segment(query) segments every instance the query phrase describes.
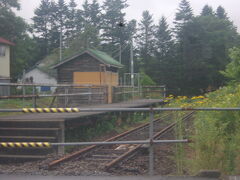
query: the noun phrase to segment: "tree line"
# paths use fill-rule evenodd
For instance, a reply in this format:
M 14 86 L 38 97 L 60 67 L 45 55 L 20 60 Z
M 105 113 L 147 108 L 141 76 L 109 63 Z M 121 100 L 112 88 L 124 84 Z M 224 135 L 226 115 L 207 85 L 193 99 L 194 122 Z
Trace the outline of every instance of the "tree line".
M 154 23 L 153 15 L 148 11 L 143 11 L 140 22 L 134 19 L 127 21 L 124 11 L 128 6 L 127 0 L 106 0 L 101 4 L 96 0 L 85 0 L 79 9 L 74 0 L 67 3 L 63 0 L 41 0 L 40 6 L 34 10 L 33 24 L 28 24 L 14 14 L 12 8 L 21 8 L 17 0 L 6 1 L 0 0 L 0 35 L 17 43 L 14 53 L 14 71 L 13 76 L 17 77 L 23 69 L 31 66 L 38 61 L 50 54 L 58 52 L 61 36 L 64 52 L 71 50 L 76 53 L 76 52 L 88 47 L 95 48 L 106 52 L 126 66 L 120 73 L 129 72 L 130 66 L 130 43 L 133 41 L 135 72 L 141 72 L 147 75 L 157 84 L 166 84 L 170 92 L 177 94 L 197 94 L 212 90 L 222 86 L 225 82 L 224 76 L 219 72 L 224 70 L 226 66 L 231 60 L 228 55 L 228 49 L 239 45 L 239 35 L 233 23 L 229 18 L 223 7 L 219 6 L 215 11 L 209 4 L 203 7 L 200 15 L 194 15 L 190 3 L 186 0 L 181 0 L 177 9 L 172 28 L 168 25 L 167 18 L 163 16 L 159 20 L 158 24 Z

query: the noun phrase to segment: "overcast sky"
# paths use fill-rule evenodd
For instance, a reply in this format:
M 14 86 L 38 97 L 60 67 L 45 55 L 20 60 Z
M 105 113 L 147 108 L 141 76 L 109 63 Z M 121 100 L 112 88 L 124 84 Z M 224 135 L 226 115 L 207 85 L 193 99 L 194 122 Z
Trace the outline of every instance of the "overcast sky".
M 128 0 L 129 7 L 126 10 L 127 18 L 128 20 L 133 19 L 141 20 L 141 15 L 144 10 L 149 10 L 152 15 L 153 13 L 153 15 L 155 22 L 159 22 L 158 21 L 162 15 L 163 15 L 168 18 L 168 22 L 171 23 L 174 18 L 175 13 L 181 0 Z M 202 7 L 206 4 L 212 6 L 214 10 L 220 5 L 224 7 L 230 18 L 238 28 L 238 31 L 240 31 L 240 12 L 239 8 L 240 6 L 240 0 L 189 0 L 190 4 L 194 11 L 194 14 L 197 15 L 201 12 Z M 29 22 L 31 22 L 31 18 L 33 17 L 35 8 L 38 7 L 41 0 L 20 0 L 21 6 L 21 10 L 17 12 L 18 15 L 22 17 Z M 75 0 L 79 5 L 80 8 L 80 5 L 86 0 Z M 105 0 L 99 0 L 100 4 L 101 3 Z M 64 1 L 68 2 L 71 0 L 66 0 Z

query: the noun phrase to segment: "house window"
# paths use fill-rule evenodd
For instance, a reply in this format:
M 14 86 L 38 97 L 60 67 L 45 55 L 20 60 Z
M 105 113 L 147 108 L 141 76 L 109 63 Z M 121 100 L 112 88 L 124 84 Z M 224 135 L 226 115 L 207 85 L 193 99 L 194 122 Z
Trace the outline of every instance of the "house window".
M 0 56 L 5 56 L 6 50 L 6 46 L 2 45 L 0 45 Z

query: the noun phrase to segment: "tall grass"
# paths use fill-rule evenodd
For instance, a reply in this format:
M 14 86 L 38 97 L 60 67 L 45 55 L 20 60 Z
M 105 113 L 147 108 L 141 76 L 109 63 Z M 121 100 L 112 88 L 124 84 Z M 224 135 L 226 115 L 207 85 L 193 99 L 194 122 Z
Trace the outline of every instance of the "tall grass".
M 234 174 L 240 171 L 240 167 L 237 163 L 240 157 L 239 151 L 240 149 L 240 112 L 238 111 L 232 112 L 234 111 L 211 111 L 207 112 L 205 111 L 196 113 L 193 124 L 191 137 L 193 140 L 193 142 L 190 146 L 191 151 L 184 155 L 177 151 L 177 157 L 185 156 L 183 160 L 187 162 L 184 168 L 187 169 L 188 172 L 195 173 L 202 169 L 218 169 L 222 172 L 226 174 Z M 174 100 L 170 103 L 170 106 L 175 107 L 239 107 L 240 103 L 240 85 L 235 85 L 222 88 L 212 93 L 206 94 L 205 98 L 200 97 L 186 98 L 181 97 Z M 176 157 L 177 164 L 180 173 L 182 165 Z
M 177 143 L 175 146 L 175 158 L 177 170 L 177 174 L 180 175 L 184 174 L 183 173 L 184 165 L 184 147 L 182 143 Z M 175 127 L 175 135 L 176 139 L 182 139 L 184 138 L 184 134 L 183 130 L 184 128 L 184 124 L 181 117 L 182 115 L 182 113 L 176 112 L 175 114 L 175 118 L 174 118 L 177 123 Z

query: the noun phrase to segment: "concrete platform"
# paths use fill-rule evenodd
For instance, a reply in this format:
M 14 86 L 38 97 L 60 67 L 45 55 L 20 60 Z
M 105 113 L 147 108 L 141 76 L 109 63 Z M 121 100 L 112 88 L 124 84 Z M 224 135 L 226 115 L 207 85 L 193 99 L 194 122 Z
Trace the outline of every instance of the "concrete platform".
M 22 114 L 11 116 L 2 116 L 0 117 L 0 121 L 3 120 L 3 121 L 7 120 L 11 121 L 20 120 L 42 120 L 40 119 L 47 121 L 65 121 L 78 119 L 82 117 L 90 116 L 95 115 L 107 113 L 107 111 L 103 112 L 89 112 L 69 113 L 44 113 L 36 114 L 38 113 L 30 114 Z M 83 108 L 127 108 L 148 107 L 155 104 L 162 103 L 163 103 L 163 100 L 161 99 L 140 99 L 136 100 L 133 100 L 119 103 L 107 104 L 94 105 L 82 107 Z
M 49 142 L 49 139 L 50 138 L 55 140 L 50 141 L 51 142 L 65 142 L 65 138 L 71 129 L 85 125 L 91 125 L 95 123 L 104 119 L 111 119 L 114 114 L 111 114 L 107 111 L 103 111 L 101 112 L 90 112 L 68 113 L 32 113 L 26 114 L 22 113 L 17 115 L 1 116 L 0 119 L 0 137 L 2 142 L 8 142 L 10 138 L 10 140 L 14 142 L 38 142 L 40 137 L 44 142 Z M 163 100 L 159 99 L 141 99 L 139 100 L 134 100 L 125 102 L 109 104 L 94 105 L 90 106 L 80 107 L 79 108 L 119 108 L 128 108 L 147 107 L 152 106 L 163 103 Z M 0 152 L 0 160 L 3 159 L 13 160 L 18 159 L 23 159 L 28 155 L 39 157 L 37 152 L 30 150 L 27 148 L 20 152 L 17 148 L 14 152 Z M 59 155 L 63 155 L 65 150 L 64 146 L 57 146 L 57 152 Z M 119 119 L 124 118 L 130 118 L 129 114 L 126 115 L 129 117 L 123 116 L 123 113 L 119 112 Z M 46 155 L 50 152 L 47 152 L 43 155 Z M 16 154 L 18 156 L 11 157 Z M 50 149 L 51 151 L 54 149 Z
M 121 176 L 117 177 L 113 176 L 31 176 L 5 175 L 0 175 L 0 179 L 3 180 L 45 180 L 219 180 L 216 178 L 203 178 L 199 177 L 183 176 L 141 176 Z

